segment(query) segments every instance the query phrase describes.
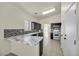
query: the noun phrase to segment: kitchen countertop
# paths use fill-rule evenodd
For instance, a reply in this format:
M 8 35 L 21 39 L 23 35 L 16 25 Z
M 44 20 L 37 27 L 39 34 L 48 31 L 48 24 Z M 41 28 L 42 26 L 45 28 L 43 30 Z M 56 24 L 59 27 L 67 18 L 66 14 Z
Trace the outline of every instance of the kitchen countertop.
M 26 34 L 29 35 L 41 33 L 42 32 L 35 32 L 31 33 Z
M 31 34 L 35 34 L 33 33 L 29 34 L 27 34 L 16 36 L 9 37 L 7 38 L 3 38 L 9 40 L 13 42 L 14 41 L 18 41 L 16 42 L 26 44 L 30 46 L 35 46 L 39 44 L 39 43 L 43 38 L 44 37 L 34 36 L 30 36 Z M 38 33 L 37 31 L 36 33 Z

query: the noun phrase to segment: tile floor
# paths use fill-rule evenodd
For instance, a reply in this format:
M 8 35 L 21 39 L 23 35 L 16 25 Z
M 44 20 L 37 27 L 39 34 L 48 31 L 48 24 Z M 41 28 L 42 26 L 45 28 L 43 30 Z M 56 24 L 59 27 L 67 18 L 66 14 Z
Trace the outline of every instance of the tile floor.
M 61 48 L 60 47 L 60 41 L 56 40 L 52 40 L 50 39 L 46 47 L 45 45 L 44 48 L 43 56 L 63 56 L 63 53 Z

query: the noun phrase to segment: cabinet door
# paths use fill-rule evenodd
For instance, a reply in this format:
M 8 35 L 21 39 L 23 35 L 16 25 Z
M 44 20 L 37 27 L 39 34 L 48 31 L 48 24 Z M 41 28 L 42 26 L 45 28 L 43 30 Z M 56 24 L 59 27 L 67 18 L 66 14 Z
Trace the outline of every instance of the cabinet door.
M 41 28 L 41 24 L 34 22 L 32 22 L 31 25 L 31 29 L 34 30 L 40 30 Z

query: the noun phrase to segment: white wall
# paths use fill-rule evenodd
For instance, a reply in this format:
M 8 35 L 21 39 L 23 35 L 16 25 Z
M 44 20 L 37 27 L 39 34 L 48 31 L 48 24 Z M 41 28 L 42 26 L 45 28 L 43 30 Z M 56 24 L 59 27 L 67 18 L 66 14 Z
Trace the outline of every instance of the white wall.
M 43 55 L 48 54 L 48 48 L 46 47 L 48 47 L 50 43 L 49 44 L 50 40 L 50 24 L 44 24 L 44 29 L 43 30 L 44 34 L 43 47 Z
M 24 28 L 24 20 L 26 20 L 37 21 L 35 18 L 27 14 L 22 10 L 21 10 L 17 7 L 16 6 L 11 4 L 12 3 L 0 3 L 0 28 L 12 28 L 10 29 L 15 28 L 13 29 L 17 28 L 15 29 L 20 28 Z

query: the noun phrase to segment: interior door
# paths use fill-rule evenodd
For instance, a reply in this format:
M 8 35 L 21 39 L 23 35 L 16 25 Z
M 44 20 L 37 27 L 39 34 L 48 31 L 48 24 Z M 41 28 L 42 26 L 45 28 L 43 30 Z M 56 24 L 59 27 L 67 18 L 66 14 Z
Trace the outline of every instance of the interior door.
M 63 38 L 62 48 L 63 50 L 63 54 L 67 56 L 75 56 L 76 54 L 76 42 L 77 36 L 76 38 L 77 34 L 77 30 L 76 26 L 77 28 L 76 17 L 76 11 L 75 13 L 76 8 L 76 4 L 75 3 L 73 4 L 72 5 L 69 9 L 65 14 L 64 19 L 62 25 L 64 26 L 63 29 L 64 27 L 63 31 L 64 29 Z

